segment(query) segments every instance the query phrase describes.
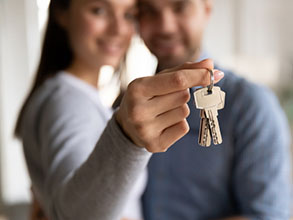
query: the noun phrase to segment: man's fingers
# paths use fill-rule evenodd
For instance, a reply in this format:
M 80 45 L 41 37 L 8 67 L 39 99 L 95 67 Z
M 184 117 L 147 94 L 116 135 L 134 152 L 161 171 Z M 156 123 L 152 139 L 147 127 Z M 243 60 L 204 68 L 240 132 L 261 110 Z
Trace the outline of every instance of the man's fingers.
M 148 108 L 152 115 L 156 116 L 176 108 L 183 105 L 189 101 L 190 97 L 190 93 L 188 89 L 185 90 L 160 96 L 156 96 L 149 100 L 147 109 Z
M 178 123 L 188 117 L 188 116 L 190 112 L 189 108 L 187 104 L 186 104 L 174 109 L 173 109 L 163 114 L 159 115 L 156 119 L 155 124 L 154 123 L 155 128 L 154 130 L 158 131 L 162 131 L 169 127 L 170 127 Z
M 160 150 L 166 151 L 172 144 L 173 144 L 187 133 L 188 133 L 189 129 L 188 123 L 187 123 L 186 119 L 170 127 L 163 131 L 160 137 L 160 146 L 162 146 L 165 148 Z
M 210 72 L 206 69 L 181 69 L 174 72 L 170 72 L 156 75 L 151 77 L 146 77 L 140 80 L 143 80 L 141 90 L 142 94 L 146 97 L 150 98 L 154 96 L 164 95 L 196 86 L 206 86 L 210 84 Z M 214 73 L 215 83 L 216 83 L 225 75 L 220 71 L 215 71 Z
M 214 69 L 214 64 L 212 60 L 210 59 L 206 59 L 196 63 L 194 62 L 187 62 L 181 65 L 177 66 L 173 68 L 167 69 L 159 73 L 173 72 L 182 69 L 212 69 L 210 70 Z
M 214 68 L 214 64 L 212 60 L 210 59 L 206 59 L 196 63 L 192 62 L 184 63 L 182 66 L 183 69 L 209 69 L 213 70 Z

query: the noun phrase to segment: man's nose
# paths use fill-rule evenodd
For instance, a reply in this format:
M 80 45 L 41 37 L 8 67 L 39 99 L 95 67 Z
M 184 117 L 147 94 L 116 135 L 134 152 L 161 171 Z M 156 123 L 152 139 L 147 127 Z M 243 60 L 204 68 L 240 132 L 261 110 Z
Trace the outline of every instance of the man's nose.
M 166 33 L 172 33 L 176 31 L 177 31 L 177 26 L 176 15 L 171 11 L 173 10 L 165 10 L 163 11 L 162 11 L 159 17 L 159 20 L 157 28 L 159 28 L 161 32 Z

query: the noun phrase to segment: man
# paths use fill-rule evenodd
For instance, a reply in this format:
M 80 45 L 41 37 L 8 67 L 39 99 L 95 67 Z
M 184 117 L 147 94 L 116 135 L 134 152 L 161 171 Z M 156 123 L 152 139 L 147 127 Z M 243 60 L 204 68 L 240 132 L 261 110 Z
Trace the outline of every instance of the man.
M 143 205 L 145 220 L 163 220 L 232 219 L 288 219 L 290 214 L 290 147 L 289 129 L 285 118 L 275 97 L 265 88 L 253 84 L 225 70 L 225 78 L 218 84 L 226 93 L 226 107 L 220 111 L 218 117 L 224 142 L 220 145 L 208 148 L 200 147 L 197 143 L 200 122 L 199 113 L 195 108 L 192 96 L 189 102 L 190 115 L 187 119 L 190 127 L 188 134 L 178 141 L 165 153 L 153 155 L 148 165 L 149 178 L 146 190 L 143 197 Z M 139 13 L 140 33 L 150 51 L 158 58 L 158 71 L 188 62 L 199 60 L 202 54 L 201 45 L 204 30 L 209 19 L 212 8 L 212 0 L 139 0 Z

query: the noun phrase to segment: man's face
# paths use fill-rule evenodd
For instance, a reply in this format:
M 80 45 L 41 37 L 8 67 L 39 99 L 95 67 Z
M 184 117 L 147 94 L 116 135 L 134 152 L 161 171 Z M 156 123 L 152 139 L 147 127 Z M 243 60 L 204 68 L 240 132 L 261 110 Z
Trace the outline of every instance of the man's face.
M 199 56 L 203 32 L 209 17 L 211 9 L 211 0 L 138 0 L 139 4 L 139 13 L 140 33 L 147 46 L 150 50 L 159 60 L 159 68 L 162 69 L 169 68 L 183 63 L 189 61 L 195 61 Z

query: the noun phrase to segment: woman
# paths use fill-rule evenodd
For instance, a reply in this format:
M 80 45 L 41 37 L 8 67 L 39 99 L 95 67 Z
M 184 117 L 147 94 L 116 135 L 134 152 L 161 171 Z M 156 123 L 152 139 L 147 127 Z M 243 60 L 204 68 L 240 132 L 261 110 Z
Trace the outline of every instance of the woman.
M 143 171 L 150 156 L 150 152 L 162 152 L 189 131 L 186 119 L 189 113 L 187 102 L 189 98 L 188 87 L 209 84 L 209 76 L 205 68 L 213 68 L 212 61 L 207 61 L 197 64 L 188 64 L 166 71 L 161 75 L 134 80 L 129 86 L 118 110 L 112 115 L 112 110 L 101 105 L 97 84 L 99 80 L 99 69 L 104 65 L 112 65 L 117 69 L 125 54 L 135 29 L 134 17 L 136 13 L 135 0 L 51 0 L 49 11 L 49 18 L 39 67 L 34 85 L 22 109 L 17 123 L 16 134 L 23 142 L 25 156 L 35 196 L 49 219 L 94 219 L 113 220 L 121 218 L 124 205 L 135 181 Z M 221 76 L 215 73 L 215 79 L 219 80 Z
M 90 170 L 90 162 L 82 164 L 88 158 L 112 113 L 111 109 L 105 108 L 99 101 L 99 94 L 96 90 L 99 74 L 99 70 L 102 65 L 111 65 L 117 68 L 127 49 L 135 29 L 134 21 L 136 10 L 134 0 L 97 1 L 79 0 L 52 0 L 50 7 L 48 26 L 45 38 L 41 61 L 33 91 L 27 101 L 20 117 L 18 132 L 23 139 L 25 153 L 33 185 L 33 190 L 37 199 L 50 218 L 55 219 L 59 218 L 64 219 L 90 219 L 99 217 L 95 219 L 104 219 L 103 215 L 97 216 L 86 209 L 93 207 L 94 202 L 80 197 L 80 195 L 72 196 L 72 192 L 80 190 L 78 185 L 87 180 L 82 170 Z M 105 192 L 98 192 L 108 197 L 125 196 L 118 193 L 111 195 L 112 187 L 100 188 L 98 183 L 96 187 Z M 109 216 L 116 216 L 120 211 L 98 205 L 100 209 L 111 213 L 103 214 Z M 134 152 L 143 160 L 137 165 L 144 167 L 148 157 L 146 152 Z M 96 177 L 91 177 L 91 181 L 96 181 L 100 178 L 93 172 L 87 172 L 87 175 L 96 175 Z M 85 194 L 91 193 L 92 190 L 82 189 Z M 67 112 L 70 105 L 74 111 Z M 70 192 L 64 188 L 75 189 Z M 102 169 L 111 174 L 111 170 Z M 37 128 L 40 133 L 32 131 Z M 99 157 L 108 155 L 101 153 Z M 89 188 L 93 183 L 86 184 Z M 69 121 L 64 118 L 64 112 Z M 59 196 L 59 192 L 65 193 Z M 117 202 L 117 206 L 123 206 Z M 102 159 L 96 157 L 97 161 Z M 81 102 L 77 100 L 85 99 Z M 98 166 L 102 167 L 107 164 Z

